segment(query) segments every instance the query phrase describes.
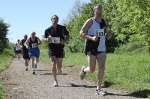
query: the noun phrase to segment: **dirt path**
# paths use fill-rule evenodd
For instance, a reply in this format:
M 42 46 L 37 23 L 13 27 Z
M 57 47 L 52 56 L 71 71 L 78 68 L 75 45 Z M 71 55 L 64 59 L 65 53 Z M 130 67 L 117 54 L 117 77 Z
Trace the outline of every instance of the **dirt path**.
M 91 86 L 96 84 L 86 81 L 81 81 L 79 78 L 79 71 L 74 68 L 76 67 L 67 67 L 67 65 L 64 69 L 64 75 L 59 75 L 58 78 L 60 83 L 58 84 L 61 86 L 56 88 L 52 87 L 53 82 L 53 78 L 50 70 L 50 66 L 47 64 L 40 63 L 39 66 L 37 73 L 37 75 L 32 75 L 32 73 L 31 68 L 29 71 L 25 71 L 24 68 L 23 60 L 18 61 L 17 59 L 14 59 L 11 65 L 10 64 L 10 68 L 3 72 L 1 75 L 3 78 L 6 86 L 6 90 L 7 94 L 6 95 L 6 99 L 136 99 L 135 97 L 127 96 L 127 93 L 125 92 L 112 90 L 111 88 L 106 88 L 104 89 L 110 93 L 108 95 L 103 97 L 97 96 L 95 94 L 95 86 Z

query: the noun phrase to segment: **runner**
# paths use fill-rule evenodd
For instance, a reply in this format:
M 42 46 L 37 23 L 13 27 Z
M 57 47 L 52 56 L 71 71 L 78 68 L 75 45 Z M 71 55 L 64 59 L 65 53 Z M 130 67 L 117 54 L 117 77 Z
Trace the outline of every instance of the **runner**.
M 37 64 L 39 61 L 40 51 L 38 47 L 39 44 L 41 44 L 41 42 L 39 38 L 35 36 L 37 35 L 36 34 L 34 31 L 31 35 L 31 37 L 27 40 L 27 44 L 29 47 L 29 57 L 31 58 L 32 64 L 33 73 L 35 76 L 36 73 L 35 72 L 37 68 Z
M 17 40 L 17 42 L 15 46 L 15 54 L 18 59 L 18 61 L 21 57 L 21 47 L 20 40 Z
M 82 81 L 87 73 L 91 73 L 95 72 L 96 66 L 96 60 L 98 63 L 98 79 L 96 93 L 98 95 L 104 96 L 106 93 L 101 89 L 101 85 L 103 80 L 104 74 L 105 65 L 106 55 L 105 37 L 106 29 L 106 24 L 103 18 L 102 17 L 102 7 L 101 5 L 97 5 L 93 7 L 94 17 L 91 18 L 86 21 L 82 28 L 80 32 L 80 36 L 85 39 L 86 39 L 85 53 L 88 57 L 89 66 L 87 67 L 82 67 L 80 74 L 80 77 Z M 108 34 L 108 40 L 111 36 L 111 34 Z
M 50 57 L 53 65 L 53 66 L 52 70 L 54 78 L 54 87 L 58 87 L 58 83 L 56 75 L 59 74 L 63 73 L 62 72 L 62 63 L 64 56 L 64 45 L 65 39 L 66 41 L 69 37 L 69 33 L 66 28 L 67 27 L 58 24 L 59 19 L 57 15 L 53 15 L 55 16 L 52 16 L 51 20 L 52 22 L 52 26 L 50 28 L 46 29 L 45 34 L 45 38 L 48 40 L 49 44 L 49 59 Z
M 24 70 L 28 71 L 29 62 L 30 58 L 28 52 L 28 48 L 26 44 L 28 37 L 29 36 L 25 35 L 23 40 L 21 40 L 22 50 L 22 54 L 25 61 L 25 63 L 26 69 Z

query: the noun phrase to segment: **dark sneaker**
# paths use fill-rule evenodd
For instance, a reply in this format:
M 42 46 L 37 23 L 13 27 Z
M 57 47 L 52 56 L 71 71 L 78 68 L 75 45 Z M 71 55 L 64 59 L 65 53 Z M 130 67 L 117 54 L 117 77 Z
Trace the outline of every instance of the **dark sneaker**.
M 35 71 L 33 71 L 33 75 L 36 75 Z
M 80 79 L 83 80 L 85 78 L 86 72 L 84 72 L 84 68 L 83 66 L 80 72 Z
M 28 68 L 26 68 L 25 71 L 28 71 Z
M 96 91 L 96 95 L 101 96 L 105 96 L 106 94 L 106 92 L 100 89 L 97 89 Z
M 37 65 L 33 66 L 36 68 L 37 68 Z

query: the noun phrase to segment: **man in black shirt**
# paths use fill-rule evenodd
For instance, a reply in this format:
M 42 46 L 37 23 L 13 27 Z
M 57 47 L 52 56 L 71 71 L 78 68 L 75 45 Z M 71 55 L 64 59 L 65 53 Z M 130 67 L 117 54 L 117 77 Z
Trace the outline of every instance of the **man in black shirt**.
M 30 58 L 29 59 L 28 49 L 26 45 L 26 40 L 27 42 L 28 37 L 29 36 L 25 35 L 23 40 L 21 40 L 22 51 L 23 57 L 25 61 L 26 71 L 28 71 L 28 67 Z
M 49 43 L 49 56 L 51 59 L 53 64 L 52 73 L 53 71 L 54 81 L 54 87 L 57 87 L 58 86 L 58 82 L 56 77 L 57 73 L 60 74 L 62 73 L 62 63 L 64 56 L 64 45 L 65 41 L 69 38 L 69 33 L 66 28 L 67 27 L 58 24 L 59 19 L 57 15 L 53 15 L 51 19 L 52 23 L 52 27 L 51 25 L 48 29 L 45 30 L 45 37 Z

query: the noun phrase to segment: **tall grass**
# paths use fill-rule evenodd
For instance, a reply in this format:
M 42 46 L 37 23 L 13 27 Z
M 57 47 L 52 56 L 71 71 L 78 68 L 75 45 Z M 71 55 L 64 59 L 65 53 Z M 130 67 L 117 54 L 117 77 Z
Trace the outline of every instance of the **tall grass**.
M 10 49 L 12 48 L 7 48 L 2 52 L 4 53 L 0 54 L 0 72 L 1 72 L 6 69 L 9 65 L 11 61 L 13 56 L 12 52 L 14 51 Z M 0 99 L 4 99 L 5 95 L 4 89 L 3 88 L 3 84 L 1 80 L 0 82 Z

